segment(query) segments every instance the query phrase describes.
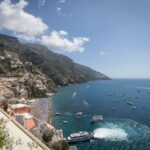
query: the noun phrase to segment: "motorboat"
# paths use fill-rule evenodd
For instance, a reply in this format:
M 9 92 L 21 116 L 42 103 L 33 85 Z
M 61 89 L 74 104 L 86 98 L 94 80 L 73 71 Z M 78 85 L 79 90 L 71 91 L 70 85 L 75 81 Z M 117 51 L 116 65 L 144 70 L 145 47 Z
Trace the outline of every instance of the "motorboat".
M 83 114 L 83 112 L 78 112 L 73 115 L 78 116 L 79 116 Z
M 90 121 L 91 125 L 92 124 L 99 121 L 103 120 L 103 116 L 101 115 L 95 115 L 95 117 L 94 115 Z
M 127 104 L 129 105 L 133 105 L 133 103 L 128 101 Z

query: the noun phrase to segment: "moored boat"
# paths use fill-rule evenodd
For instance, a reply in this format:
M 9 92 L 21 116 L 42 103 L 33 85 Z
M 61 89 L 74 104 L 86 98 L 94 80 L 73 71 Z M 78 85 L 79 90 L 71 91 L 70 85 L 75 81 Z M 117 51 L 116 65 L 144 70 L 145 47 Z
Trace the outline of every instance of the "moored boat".
M 55 115 L 61 115 L 61 113 L 57 112 L 56 111 Z

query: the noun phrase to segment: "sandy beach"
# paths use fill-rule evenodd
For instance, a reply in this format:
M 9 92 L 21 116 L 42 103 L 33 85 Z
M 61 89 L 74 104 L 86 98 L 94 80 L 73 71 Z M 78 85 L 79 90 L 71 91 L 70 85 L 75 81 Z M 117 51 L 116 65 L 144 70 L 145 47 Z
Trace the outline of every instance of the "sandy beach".
M 31 105 L 33 115 L 39 120 L 43 121 L 41 122 L 50 123 L 51 125 L 51 118 L 52 120 L 50 113 L 51 115 L 52 110 L 51 108 L 52 98 L 50 97 L 48 98 L 43 98 L 35 99 L 35 100 Z

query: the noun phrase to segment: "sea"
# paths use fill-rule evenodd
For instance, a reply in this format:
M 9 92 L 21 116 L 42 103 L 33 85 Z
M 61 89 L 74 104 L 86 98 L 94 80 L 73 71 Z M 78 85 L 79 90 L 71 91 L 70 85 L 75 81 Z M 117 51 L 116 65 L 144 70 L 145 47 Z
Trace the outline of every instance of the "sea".
M 86 131 L 93 132 L 95 138 L 87 142 L 77 144 L 78 150 L 150 150 L 150 79 L 116 79 L 112 80 L 101 80 L 88 82 L 88 83 L 73 85 L 65 87 L 60 87 L 59 91 L 57 95 L 53 97 L 52 106 L 54 112 L 59 112 L 62 114 L 59 116 L 54 116 L 52 120 L 52 124 L 58 129 L 62 129 L 65 137 L 69 136 L 72 133 L 82 131 Z M 95 123 L 96 124 L 90 124 L 90 121 L 93 115 L 103 115 L 103 120 Z M 74 115 L 78 112 L 84 113 L 79 117 Z

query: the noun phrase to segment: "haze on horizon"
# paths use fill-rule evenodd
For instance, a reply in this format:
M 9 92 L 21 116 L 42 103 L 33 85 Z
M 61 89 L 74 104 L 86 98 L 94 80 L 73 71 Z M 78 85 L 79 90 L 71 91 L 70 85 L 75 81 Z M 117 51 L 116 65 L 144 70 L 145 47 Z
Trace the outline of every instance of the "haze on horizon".
M 90 67 L 107 75 L 112 78 L 150 78 L 150 71 L 149 67 L 150 61 L 150 32 L 149 28 L 150 24 L 150 0 L 83 0 L 35 0 L 31 1 L 27 0 L 0 0 L 0 33 L 16 36 L 23 42 L 29 42 L 40 43 L 47 46 L 52 51 L 69 56 L 76 62 Z

